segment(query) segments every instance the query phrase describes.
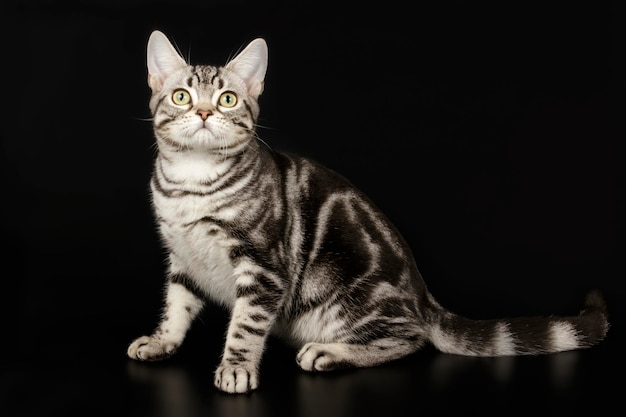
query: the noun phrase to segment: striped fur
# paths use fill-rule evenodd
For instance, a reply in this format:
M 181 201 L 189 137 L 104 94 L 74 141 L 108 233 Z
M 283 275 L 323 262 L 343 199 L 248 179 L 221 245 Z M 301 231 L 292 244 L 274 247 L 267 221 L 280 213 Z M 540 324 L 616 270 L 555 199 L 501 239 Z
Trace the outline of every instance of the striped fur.
M 258 387 L 258 370 L 267 337 L 271 332 L 286 339 L 300 350 L 295 361 L 306 371 L 326 371 L 338 368 L 375 366 L 413 353 L 428 342 L 443 352 L 476 356 L 533 355 L 589 347 L 603 339 L 608 329 L 606 309 L 600 292 L 590 292 L 579 315 L 568 317 L 539 317 L 485 320 L 468 320 L 442 308 L 427 290 L 407 243 L 382 212 L 344 177 L 305 157 L 272 151 L 258 143 L 255 131 L 267 62 L 267 46 L 262 39 L 255 40 L 223 67 L 187 65 L 162 33 L 155 31 L 148 42 L 148 81 L 153 93 L 150 101 L 158 150 L 151 182 L 152 198 L 158 227 L 170 260 L 162 318 L 153 335 L 140 337 L 129 346 L 128 355 L 137 360 L 160 360 L 176 352 L 191 324 L 207 301 L 223 304 L 231 313 L 222 359 L 215 373 L 215 386 L 229 393 L 245 393 Z

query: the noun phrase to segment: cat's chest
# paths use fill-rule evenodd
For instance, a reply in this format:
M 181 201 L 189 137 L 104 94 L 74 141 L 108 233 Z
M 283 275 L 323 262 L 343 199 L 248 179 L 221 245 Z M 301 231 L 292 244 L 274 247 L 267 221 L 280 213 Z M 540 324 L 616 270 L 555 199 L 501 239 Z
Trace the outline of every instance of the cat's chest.
M 230 254 L 231 249 L 240 243 L 237 239 L 233 238 L 214 216 L 211 210 L 201 209 L 202 205 L 198 203 L 198 208 L 193 203 L 180 201 L 176 204 L 155 205 L 155 210 L 161 235 L 167 248 L 169 249 L 173 272 L 182 272 L 194 280 L 200 289 L 212 298 L 226 305 L 233 305 L 235 297 L 235 282 Z

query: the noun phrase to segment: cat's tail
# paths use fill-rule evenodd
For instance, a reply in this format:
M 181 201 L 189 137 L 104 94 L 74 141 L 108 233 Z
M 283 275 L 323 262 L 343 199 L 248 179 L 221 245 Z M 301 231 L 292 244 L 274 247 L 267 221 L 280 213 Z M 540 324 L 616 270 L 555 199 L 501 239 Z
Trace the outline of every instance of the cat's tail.
M 479 320 L 471 320 L 446 311 L 441 316 L 440 320 L 431 326 L 430 341 L 440 351 L 453 354 L 472 356 L 491 356 L 534 355 L 586 348 L 595 345 L 604 339 L 609 327 L 607 310 L 604 298 L 599 291 L 595 290 L 587 294 L 583 308 L 578 315 L 562 317 L 523 317 L 507 319 Z

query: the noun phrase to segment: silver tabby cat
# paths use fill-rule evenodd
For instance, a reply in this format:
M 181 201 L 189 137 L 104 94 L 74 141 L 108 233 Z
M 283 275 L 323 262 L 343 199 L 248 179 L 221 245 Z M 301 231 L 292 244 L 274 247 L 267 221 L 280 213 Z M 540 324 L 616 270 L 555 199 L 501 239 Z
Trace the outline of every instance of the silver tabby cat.
M 158 151 L 150 184 L 156 220 L 169 259 L 162 319 L 152 335 L 140 337 L 131 343 L 126 354 L 133 359 L 149 361 L 167 358 L 182 344 L 189 327 L 208 300 L 226 306 L 231 313 L 222 358 L 213 378 L 216 388 L 229 393 L 246 393 L 259 386 L 259 368 L 267 337 L 271 333 L 289 341 L 299 350 L 295 361 L 305 371 L 328 371 L 338 368 L 375 366 L 412 354 L 428 342 L 444 353 L 479 356 L 532 355 L 590 347 L 603 339 L 609 327 L 605 304 L 599 291 L 590 291 L 580 314 L 569 317 L 539 317 L 485 320 L 470 320 L 446 310 L 429 293 L 406 242 L 392 224 L 367 197 L 342 176 L 302 156 L 272 151 L 260 144 L 255 130 L 269 53 L 264 39 L 255 39 L 224 66 L 188 65 L 162 32 L 152 32 L 147 47 L 148 82 L 152 92 L 150 103 Z

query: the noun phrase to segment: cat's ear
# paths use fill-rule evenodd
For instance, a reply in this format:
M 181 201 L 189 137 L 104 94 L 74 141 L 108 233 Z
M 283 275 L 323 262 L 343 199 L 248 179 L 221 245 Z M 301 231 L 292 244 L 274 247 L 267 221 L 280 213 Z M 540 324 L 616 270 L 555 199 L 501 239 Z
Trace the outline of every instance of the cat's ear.
M 266 73 L 268 61 L 268 49 L 265 40 L 261 38 L 257 38 L 250 42 L 243 51 L 242 51 L 234 58 L 227 63 L 226 68 L 238 74 L 244 81 L 248 87 L 248 91 L 252 96 L 256 98 L 263 92 L 264 84 L 264 78 Z
M 183 59 L 168 39 L 162 32 L 155 30 L 152 33 L 148 41 L 147 52 L 148 83 L 153 91 L 159 91 L 162 87 L 166 78 L 175 71 L 187 65 L 186 61 Z

